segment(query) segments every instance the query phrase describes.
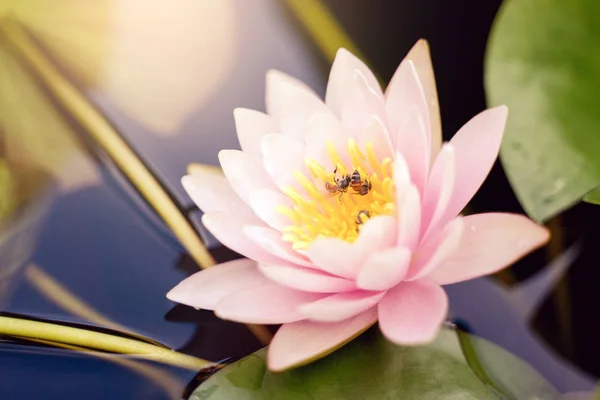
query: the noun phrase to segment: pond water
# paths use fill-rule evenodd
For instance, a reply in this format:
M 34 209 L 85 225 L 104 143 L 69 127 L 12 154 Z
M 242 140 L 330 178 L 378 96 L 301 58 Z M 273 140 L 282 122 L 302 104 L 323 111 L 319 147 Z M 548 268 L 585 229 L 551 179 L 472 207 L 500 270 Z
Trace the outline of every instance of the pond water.
M 85 179 L 65 189 L 62 185 L 47 210 L 34 255 L 13 282 L 11 296 L 1 305 L 2 312 L 51 321 L 95 326 L 99 325 L 65 308 L 43 288 L 45 275 L 117 327 L 147 337 L 179 351 L 213 361 L 241 357 L 262 347 L 246 326 L 219 320 L 210 312 L 196 310 L 167 301 L 165 293 L 198 268 L 166 226 L 96 145 L 78 154 L 69 170 L 87 171 Z M 595 249 L 600 238 L 590 227 L 600 220 L 600 209 L 581 204 L 551 222 L 554 238 L 549 246 L 525 258 L 507 272 L 494 277 L 448 286 L 452 320 L 467 330 L 481 336 L 522 357 L 562 392 L 592 389 L 600 370 L 600 349 L 595 340 L 600 330 L 600 318 L 588 306 L 598 299 Z M 231 110 L 238 106 L 263 110 L 264 72 L 275 67 L 302 79 L 322 94 L 328 66 L 283 1 L 261 0 L 250 2 L 232 1 L 236 25 L 235 67 L 210 101 L 183 119 L 176 135 L 160 136 L 124 113 L 101 87 L 85 91 L 146 163 L 208 243 L 215 258 L 221 261 L 238 257 L 222 247 L 199 226 L 199 216 L 178 182 L 189 162 L 215 163 L 218 148 L 237 148 Z M 327 4 L 386 81 L 405 53 L 418 38 L 427 37 L 432 47 L 446 140 L 463 123 L 484 107 L 482 61 L 487 33 L 500 2 L 466 1 L 451 7 L 445 1 L 401 2 L 390 1 L 354 2 L 327 0 Z M 195 371 L 106 353 L 98 356 L 27 341 L 0 340 L 0 398 L 123 399 L 178 399 L 198 382 Z M 471 205 L 472 211 L 507 211 L 522 212 L 498 164 Z

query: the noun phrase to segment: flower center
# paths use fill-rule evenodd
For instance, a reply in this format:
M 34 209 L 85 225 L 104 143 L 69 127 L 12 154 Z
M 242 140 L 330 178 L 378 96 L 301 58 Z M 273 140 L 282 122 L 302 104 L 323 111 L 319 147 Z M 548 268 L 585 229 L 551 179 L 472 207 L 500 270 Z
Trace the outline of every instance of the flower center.
M 293 222 L 283 229 L 283 240 L 292 243 L 294 249 L 301 250 L 306 249 L 313 240 L 319 237 L 336 237 L 352 243 L 358 237 L 362 225 L 369 219 L 379 215 L 392 215 L 396 212 L 395 199 L 395 189 L 393 179 L 393 161 L 388 157 L 378 161 L 371 142 L 367 142 L 363 153 L 354 139 L 349 139 L 348 144 L 349 159 L 345 164 L 332 143 L 327 143 L 327 153 L 335 169 L 329 171 L 312 158 L 306 158 L 306 163 L 312 175 L 312 180 L 298 171 L 294 175 L 305 191 L 289 187 L 283 188 L 284 193 L 288 195 L 293 203 L 293 207 L 279 206 L 277 211 L 287 216 Z

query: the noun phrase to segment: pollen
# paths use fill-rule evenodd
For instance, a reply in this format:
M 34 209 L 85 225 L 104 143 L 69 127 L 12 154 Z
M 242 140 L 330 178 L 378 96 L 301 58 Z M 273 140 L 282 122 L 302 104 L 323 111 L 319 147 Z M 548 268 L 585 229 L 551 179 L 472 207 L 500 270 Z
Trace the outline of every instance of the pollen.
M 295 177 L 300 184 L 296 187 L 287 186 L 282 190 L 293 201 L 293 207 L 280 206 L 275 210 L 287 217 L 291 223 L 284 228 L 282 239 L 291 243 L 295 250 L 305 250 L 314 239 L 321 237 L 335 237 L 353 243 L 358 237 L 362 226 L 368 219 L 381 215 L 394 215 L 396 211 L 395 192 L 393 177 L 393 160 L 387 157 L 380 160 L 376 157 L 372 143 L 368 142 L 362 150 L 354 139 L 349 139 L 346 157 L 341 157 L 332 143 L 327 143 L 327 153 L 334 168 L 325 167 L 312 158 L 306 158 L 305 161 L 311 176 L 296 172 Z

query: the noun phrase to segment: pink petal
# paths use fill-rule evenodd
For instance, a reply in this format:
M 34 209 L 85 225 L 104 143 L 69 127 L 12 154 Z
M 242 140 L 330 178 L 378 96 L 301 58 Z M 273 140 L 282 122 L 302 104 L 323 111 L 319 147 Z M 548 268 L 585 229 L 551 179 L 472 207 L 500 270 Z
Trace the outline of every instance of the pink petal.
M 268 188 L 278 190 L 270 177 L 267 173 L 262 165 L 260 158 L 256 157 L 244 152 L 236 150 L 223 150 L 219 152 L 219 160 L 224 173 L 232 188 L 245 203 L 249 205 L 249 196 L 252 191 L 258 188 Z
M 278 122 L 270 116 L 261 112 L 249 109 L 241 108 L 236 108 L 234 111 L 235 124 L 238 138 L 242 150 L 252 155 L 257 156 L 261 156 L 260 147 L 260 141 L 262 137 L 268 134 L 279 132 Z
M 508 112 L 506 106 L 500 106 L 483 112 L 474 117 L 455 134 L 450 143 L 455 148 L 456 172 L 455 187 L 444 216 L 440 221 L 443 223 L 455 217 L 463 209 L 479 188 L 487 176 L 497 158 Z
M 366 257 L 367 253 L 364 248 L 358 247 L 346 241 L 337 238 L 329 237 L 322 237 L 314 240 L 307 249 L 307 255 L 316 267 L 331 274 L 350 279 L 355 279 L 358 268 Z
M 266 104 L 268 114 L 277 119 L 281 130 L 285 134 L 304 142 L 304 138 L 308 125 L 309 120 L 315 113 L 322 112 L 328 113 L 330 111 L 316 94 L 302 82 L 279 71 L 272 70 L 267 73 Z
M 282 235 L 281 233 L 273 229 L 261 226 L 247 225 L 243 227 L 243 231 L 249 239 L 266 251 L 282 260 L 285 260 L 291 263 L 302 266 L 313 267 L 312 263 L 303 255 L 294 250 L 289 242 L 285 242 L 281 239 Z
M 294 266 L 274 265 L 260 264 L 259 269 L 266 277 L 275 282 L 293 289 L 309 292 L 334 293 L 355 290 L 356 286 L 354 282 L 349 280 L 330 275 L 315 269 Z
M 467 216 L 463 218 L 465 228 L 457 250 L 438 267 L 428 276 L 441 284 L 450 284 L 493 273 L 511 264 L 526 254 L 546 243 L 550 237 L 547 229 L 534 223 L 526 217 L 521 215 L 502 213 L 486 213 Z
M 364 252 L 371 252 L 390 247 L 395 245 L 397 237 L 397 221 L 396 217 L 390 216 L 377 216 L 370 219 L 361 227 L 359 236 L 353 245 Z
M 378 160 L 382 160 L 386 157 L 393 158 L 394 153 L 391 145 L 390 136 L 385 123 L 377 116 L 371 114 L 367 120 L 365 126 L 356 134 L 359 147 L 364 151 L 368 143 L 373 146 L 374 152 Z
M 165 295 L 170 300 L 196 308 L 213 310 L 216 305 L 222 298 L 240 290 L 268 283 L 268 279 L 261 274 L 258 269 L 255 261 L 247 259 L 239 259 L 214 266 L 205 270 L 196 273 L 185 279 Z
M 450 200 L 452 196 L 455 184 L 455 158 L 453 146 L 447 143 L 443 146 L 433 166 L 424 195 L 422 206 L 421 237 L 426 239 L 428 235 L 436 229 L 447 209 Z
M 427 275 L 434 270 L 456 251 L 459 245 L 464 229 L 464 223 L 462 218 L 457 218 L 452 221 L 442 230 L 422 244 L 415 254 L 413 258 L 411 266 L 405 280 L 416 280 Z
M 267 362 L 269 370 L 277 372 L 306 364 L 329 354 L 355 338 L 365 331 L 377 321 L 377 311 L 373 308 L 344 321 L 333 323 L 322 323 L 305 320 L 293 323 L 285 324 L 278 330 L 269 347 Z
M 382 333 L 392 342 L 403 345 L 413 345 L 427 343 L 433 340 L 443 323 L 448 311 L 448 299 L 443 289 L 437 284 L 429 280 L 421 280 L 412 282 L 404 282 L 389 290 L 380 302 L 378 307 L 379 323 Z
M 305 156 L 306 150 L 304 144 L 296 138 L 280 134 L 268 134 L 261 141 L 261 149 L 263 156 L 263 162 L 265 169 L 279 188 L 282 188 L 287 186 L 300 187 L 300 183 L 293 174 L 297 171 L 308 176 L 308 170 L 305 163 Z
M 441 147 L 442 141 L 441 121 L 436 86 L 434 73 L 428 44 L 426 40 L 420 39 L 411 49 L 404 60 L 411 60 L 414 64 L 424 91 L 429 115 L 429 124 L 431 132 L 431 160 L 434 160 Z
M 268 225 L 276 230 L 281 231 L 286 226 L 292 223 L 289 218 L 276 210 L 277 206 L 286 206 L 292 208 L 293 204 L 289 197 L 279 192 L 268 189 L 258 189 L 251 192 L 249 198 L 250 205 L 255 214 L 260 218 Z
M 409 249 L 415 249 L 418 243 L 421 223 L 421 203 L 418 189 L 413 184 L 409 184 L 402 187 L 397 187 L 398 209 L 398 231 L 397 246 L 401 247 L 405 247 Z
M 275 283 L 270 283 L 253 287 L 233 293 L 225 297 L 216 305 L 214 312 L 221 319 L 253 324 L 278 324 L 298 321 L 306 318 L 297 311 L 304 304 L 313 302 L 323 297 L 323 294 L 303 292 L 288 288 Z
M 393 177 L 396 188 L 404 188 L 411 184 L 411 179 L 410 172 L 408 166 L 404 157 L 401 152 L 396 152 L 394 160 L 394 172 Z
M 327 144 L 331 143 L 338 153 L 344 163 L 350 164 L 350 158 L 348 154 L 348 141 L 351 136 L 344 128 L 336 117 L 329 113 L 320 113 L 314 115 L 310 120 L 306 136 L 306 155 L 315 160 L 327 170 L 333 171 L 335 167 L 332 162 L 327 151 Z
M 307 318 L 313 321 L 328 322 L 338 322 L 355 316 L 375 306 L 383 296 L 385 292 L 378 292 L 355 290 L 357 291 L 339 293 L 328 296 L 310 303 L 305 303 L 299 307 L 299 311 Z
M 390 84 L 386 93 L 387 100 L 386 105 L 388 124 L 390 131 L 392 145 L 395 150 L 401 152 L 405 158 L 410 171 L 412 182 L 423 192 L 428 172 L 431 142 L 431 135 L 429 127 L 429 118 L 425 96 L 414 65 L 411 60 L 404 60 L 399 67 Z
M 241 209 L 245 209 L 248 207 L 238 196 L 233 189 L 228 181 L 222 173 L 218 173 L 208 169 L 199 169 L 193 174 L 184 176 L 181 181 L 182 185 L 192 200 L 203 212 L 222 211 Z
M 378 118 L 385 121 L 386 119 L 385 103 L 382 97 L 370 88 L 367 80 L 363 74 L 356 69 L 353 73 L 353 78 L 354 84 L 349 87 L 348 94 L 342 106 L 341 115 L 340 119 L 345 127 L 354 131 L 359 130 L 366 126 L 369 121 L 370 116 L 374 115 Z
M 335 59 L 332 65 L 327 87 L 325 101 L 328 107 L 339 117 L 341 113 L 344 102 L 348 97 L 353 85 L 356 83 L 354 79 L 354 71 L 360 71 L 365 78 L 368 86 L 374 93 L 383 98 L 383 93 L 377 79 L 368 67 L 359 59 L 347 50 L 342 48 L 337 51 Z
M 402 281 L 408 270 L 412 254 L 410 250 L 406 248 L 397 247 L 379 251 L 370 256 L 362 267 L 357 277 L 356 283 L 360 289 L 377 291 L 380 290 L 386 290 L 396 285 Z
M 280 258 L 275 256 L 262 248 L 249 238 L 243 231 L 244 225 L 260 225 L 261 221 L 256 216 L 232 211 L 225 212 L 213 212 L 202 215 L 203 224 L 223 245 L 248 258 L 261 262 L 277 264 L 287 263 Z

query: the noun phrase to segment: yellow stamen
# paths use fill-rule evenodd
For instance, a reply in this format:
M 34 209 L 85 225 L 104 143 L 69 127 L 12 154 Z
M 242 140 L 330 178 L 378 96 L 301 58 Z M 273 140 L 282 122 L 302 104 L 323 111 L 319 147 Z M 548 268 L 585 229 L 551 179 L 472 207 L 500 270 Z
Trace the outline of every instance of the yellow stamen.
M 328 170 L 315 160 L 310 158 L 305 161 L 313 180 L 298 171 L 294 175 L 304 190 L 299 190 L 290 186 L 283 188 L 283 192 L 293 201 L 293 207 L 279 206 L 275 210 L 289 218 L 290 224 L 283 229 L 282 239 L 291 243 L 295 250 L 305 250 L 313 240 L 319 237 L 335 237 L 352 242 L 358 237 L 361 225 L 369 219 L 379 215 L 394 215 L 396 211 L 395 190 L 393 179 L 393 161 L 387 157 L 379 161 L 370 142 L 366 143 L 363 152 L 354 139 L 349 139 L 347 147 L 350 164 L 346 164 L 331 141 L 326 144 L 327 153 L 336 172 Z M 370 182 L 371 188 L 364 196 L 350 186 L 335 193 L 329 193 L 326 189 L 326 182 L 333 186 L 339 185 L 347 175 L 351 176 L 354 171 L 359 171 L 362 185 Z
M 350 138 L 348 143 L 348 147 L 351 159 L 354 166 L 354 169 L 365 170 L 365 168 L 361 160 L 365 158 L 365 157 L 360 150 L 356 142 L 353 138 Z

